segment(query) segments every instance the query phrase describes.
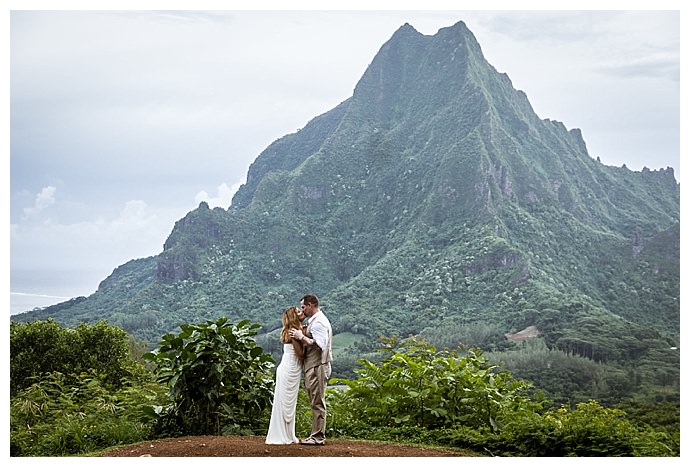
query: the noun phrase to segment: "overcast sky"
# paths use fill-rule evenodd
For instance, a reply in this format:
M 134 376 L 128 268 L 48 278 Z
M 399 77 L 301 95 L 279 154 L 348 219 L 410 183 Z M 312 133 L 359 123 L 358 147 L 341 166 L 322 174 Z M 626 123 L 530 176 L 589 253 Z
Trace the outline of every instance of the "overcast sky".
M 61 11 L 45 1 L 47 10 L 20 11 L 28 2 L 10 1 L 6 19 L 10 26 L 9 60 L 10 154 L 10 269 L 12 293 L 42 293 L 28 286 L 27 277 L 58 277 L 83 272 L 77 285 L 64 286 L 63 296 L 89 295 L 114 268 L 132 259 L 159 254 L 175 222 L 203 201 L 226 208 L 254 159 L 273 141 L 294 131 L 351 96 L 355 86 L 382 45 L 406 22 L 427 36 L 463 20 L 474 34 L 490 64 L 511 78 L 514 87 L 524 91 L 539 117 L 562 121 L 568 129 L 580 128 L 591 155 L 608 165 L 625 165 L 633 170 L 673 167 L 680 182 L 680 11 L 281 11 L 199 10 L 173 11 Z M 179 7 L 179 2 L 154 3 L 153 9 Z

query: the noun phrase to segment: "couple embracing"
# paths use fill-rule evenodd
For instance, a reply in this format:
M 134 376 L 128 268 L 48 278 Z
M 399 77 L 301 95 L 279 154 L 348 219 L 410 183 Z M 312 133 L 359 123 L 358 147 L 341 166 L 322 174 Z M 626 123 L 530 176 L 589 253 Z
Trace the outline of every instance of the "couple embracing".
M 325 444 L 326 413 L 325 389 L 331 373 L 332 347 L 332 330 L 329 320 L 319 307 L 319 300 L 315 295 L 307 294 L 300 300 L 301 308 L 291 307 L 283 311 L 281 338 L 283 345 L 283 355 L 276 371 L 275 391 L 270 422 L 265 444 L 288 444 L 297 443 L 311 445 L 321 445 Z M 310 436 L 302 440 L 298 439 L 295 432 L 297 398 L 302 374 L 304 375 L 304 384 L 309 397 L 312 414 L 312 424 Z M 308 317 L 308 324 L 303 331 L 302 323 Z

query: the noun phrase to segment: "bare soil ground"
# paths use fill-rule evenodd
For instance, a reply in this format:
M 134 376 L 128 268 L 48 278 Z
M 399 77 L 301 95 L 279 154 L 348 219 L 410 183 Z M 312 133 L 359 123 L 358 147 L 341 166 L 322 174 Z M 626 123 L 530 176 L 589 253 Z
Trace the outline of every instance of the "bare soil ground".
M 298 445 L 266 445 L 264 436 L 195 436 L 151 441 L 117 448 L 100 454 L 101 457 L 467 457 L 475 454 L 456 450 L 365 441 L 354 441 L 338 439 L 327 440 L 325 445 L 320 446 Z

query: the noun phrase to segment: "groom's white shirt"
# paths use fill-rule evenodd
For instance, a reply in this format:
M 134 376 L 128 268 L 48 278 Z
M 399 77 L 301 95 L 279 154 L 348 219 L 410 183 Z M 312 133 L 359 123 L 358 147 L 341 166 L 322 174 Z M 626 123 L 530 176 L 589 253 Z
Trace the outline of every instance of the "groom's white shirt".
M 332 333 L 330 322 L 324 313 L 320 310 L 310 318 L 308 326 L 309 326 L 312 337 L 318 346 L 324 351 L 329 351 L 329 344 Z

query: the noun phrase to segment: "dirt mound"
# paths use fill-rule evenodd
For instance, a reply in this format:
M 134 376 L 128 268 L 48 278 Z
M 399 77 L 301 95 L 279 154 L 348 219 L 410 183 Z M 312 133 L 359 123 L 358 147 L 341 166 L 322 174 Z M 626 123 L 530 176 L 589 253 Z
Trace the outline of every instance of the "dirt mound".
M 328 440 L 324 446 L 286 445 L 265 445 L 265 437 L 253 436 L 198 436 L 156 440 L 118 448 L 99 455 L 103 457 L 448 457 L 469 456 L 473 455 L 457 450 L 403 445 L 366 441 Z

